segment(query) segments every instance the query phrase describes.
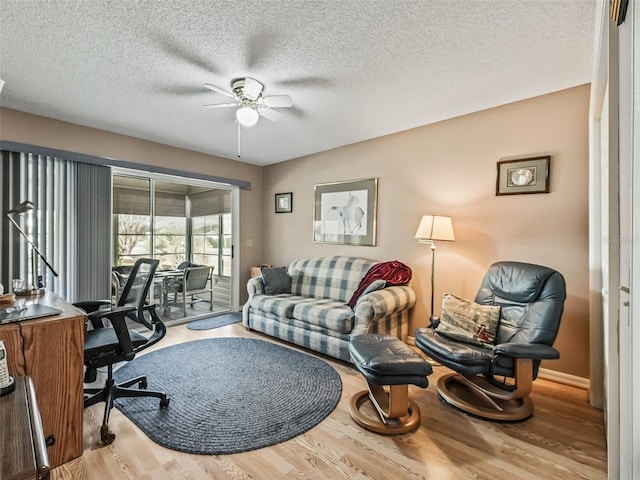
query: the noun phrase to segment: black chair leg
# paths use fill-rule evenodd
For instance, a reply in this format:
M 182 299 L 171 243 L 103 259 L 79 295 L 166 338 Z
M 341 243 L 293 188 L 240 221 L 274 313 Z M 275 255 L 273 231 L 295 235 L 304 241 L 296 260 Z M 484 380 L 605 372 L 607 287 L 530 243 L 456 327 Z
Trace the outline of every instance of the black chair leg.
M 109 430 L 108 425 L 109 418 L 111 410 L 113 407 L 114 395 L 113 397 L 114 388 L 109 388 L 106 392 L 105 404 L 105 408 L 103 418 L 103 422 L 101 426 L 100 432 L 101 436 L 101 441 L 106 445 L 111 444 L 115 439 L 115 434 Z
M 112 365 L 108 365 L 107 370 L 107 378 L 105 385 L 102 389 L 92 388 L 83 390 L 85 395 L 84 402 L 85 408 L 101 402 L 105 402 L 105 407 L 102 424 L 100 430 L 101 441 L 106 445 L 111 444 L 115 439 L 115 434 L 109 430 L 108 424 L 110 413 L 116 399 L 121 398 L 155 397 L 160 399 L 160 409 L 167 408 L 170 402 L 165 393 L 146 390 L 147 384 L 147 380 L 145 376 L 136 377 L 121 384 L 115 384 L 113 377 L 113 370 Z M 138 388 L 130 388 L 133 384 L 138 384 Z
M 85 395 L 84 404 L 85 408 L 101 402 L 105 402 L 105 407 L 103 417 L 103 422 L 100 429 L 100 433 L 101 441 L 106 445 L 111 444 L 115 439 L 115 435 L 108 429 L 108 422 L 111 409 L 113 406 L 113 391 L 115 387 L 115 383 L 113 379 L 113 372 L 112 365 L 108 365 L 107 370 L 107 379 L 105 382 L 105 386 L 101 389 L 97 389 L 93 388 L 84 390 Z
M 129 380 L 120 384 L 114 385 L 113 390 L 113 399 L 122 398 L 129 398 L 152 397 L 158 398 L 161 400 L 160 404 L 160 408 L 166 408 L 169 402 L 165 393 L 156 391 L 146 390 L 147 386 L 147 380 L 146 376 L 141 376 Z M 138 384 L 138 388 L 136 389 L 130 387 L 135 384 Z
M 128 388 L 137 383 L 138 383 L 138 388 L 142 389 L 146 389 L 147 387 L 147 381 L 146 376 L 141 376 L 129 380 L 120 384 L 116 385 L 116 387 L 124 388 Z

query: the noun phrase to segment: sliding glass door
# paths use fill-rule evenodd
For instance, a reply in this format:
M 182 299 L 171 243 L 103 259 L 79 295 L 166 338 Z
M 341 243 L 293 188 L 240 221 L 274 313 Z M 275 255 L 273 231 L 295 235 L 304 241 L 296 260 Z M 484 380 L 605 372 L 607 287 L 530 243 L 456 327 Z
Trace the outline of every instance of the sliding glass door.
M 167 178 L 143 177 L 138 173 L 118 172 L 113 178 L 113 270 L 126 275 L 126 270 L 140 257 L 150 257 L 160 260 L 159 271 L 174 271 L 185 262 L 213 267 L 210 281 L 214 291 L 213 305 L 201 305 L 195 302 L 186 316 L 197 316 L 232 309 L 233 243 L 233 236 L 232 187 L 200 182 L 193 182 L 180 178 Z M 182 317 L 182 309 L 175 313 L 168 301 L 168 297 L 164 295 L 163 313 L 173 318 L 178 314 Z

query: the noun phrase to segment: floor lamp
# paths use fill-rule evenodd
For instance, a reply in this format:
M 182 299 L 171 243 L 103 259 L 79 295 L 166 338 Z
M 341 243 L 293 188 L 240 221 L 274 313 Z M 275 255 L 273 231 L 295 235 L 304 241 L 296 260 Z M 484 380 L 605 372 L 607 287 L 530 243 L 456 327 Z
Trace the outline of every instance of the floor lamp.
M 30 246 L 31 248 L 31 277 L 32 275 L 31 285 L 27 285 L 27 288 L 18 292 L 13 292 L 17 295 L 29 296 L 34 295 L 42 295 L 45 291 L 44 287 L 40 287 L 38 284 L 38 278 L 37 259 L 36 255 L 40 257 L 56 278 L 58 274 L 41 253 L 36 245 L 32 242 L 28 236 L 14 219 L 13 215 L 23 214 L 34 209 L 34 203 L 28 200 L 23 202 L 17 207 L 6 212 L 6 216 Z
M 455 241 L 451 218 L 447 216 L 424 215 L 422 218 L 415 236 L 419 243 L 424 244 L 429 244 L 431 249 L 431 290 L 430 319 L 432 322 L 437 318 L 434 314 L 434 282 L 435 260 L 435 250 L 436 248 L 435 241 Z

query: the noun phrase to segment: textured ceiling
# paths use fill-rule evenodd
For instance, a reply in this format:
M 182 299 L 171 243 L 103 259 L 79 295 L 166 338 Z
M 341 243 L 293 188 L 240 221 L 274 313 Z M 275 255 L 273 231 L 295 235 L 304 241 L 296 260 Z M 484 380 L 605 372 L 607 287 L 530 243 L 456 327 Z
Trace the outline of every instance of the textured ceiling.
M 275 123 L 262 117 L 256 126 L 241 130 L 241 161 L 266 165 L 416 127 L 460 115 L 590 82 L 596 0 L 284 0 L 280 1 L 142 0 L 0 0 L 0 78 L 6 81 L 0 100 L 1 106 L 237 160 L 237 129 L 233 108 L 207 110 L 201 105 L 229 101 L 225 97 L 202 87 L 205 82 L 230 90 L 231 80 L 249 75 L 265 85 L 264 95 L 290 94 L 294 107 L 279 110 L 284 116 Z

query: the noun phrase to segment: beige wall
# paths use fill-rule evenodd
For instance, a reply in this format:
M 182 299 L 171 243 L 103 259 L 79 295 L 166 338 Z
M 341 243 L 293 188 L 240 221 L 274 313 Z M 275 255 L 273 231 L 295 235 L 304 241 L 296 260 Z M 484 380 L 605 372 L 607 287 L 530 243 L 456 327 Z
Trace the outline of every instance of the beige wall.
M 412 318 L 412 327 L 426 325 L 430 299 L 430 263 L 428 246 L 416 244 L 414 235 L 422 214 L 444 214 L 453 217 L 456 243 L 438 243 L 436 263 L 436 312 L 443 292 L 451 292 L 473 298 L 486 269 L 494 261 L 511 260 L 542 264 L 557 269 L 566 277 L 568 294 L 560 334 L 555 345 L 561 352 L 560 360 L 543 363 L 546 368 L 585 378 L 589 377 L 588 256 L 588 123 L 589 85 L 575 88 L 523 101 L 267 167 L 264 171 L 264 262 L 285 266 L 296 258 L 337 254 L 355 255 L 377 260 L 401 260 L 414 270 L 413 286 L 419 297 Z M 314 184 L 378 177 L 378 241 L 376 247 L 355 247 L 312 243 Z M 496 162 L 500 160 L 551 154 L 550 194 L 495 196 Z M 274 214 L 274 193 L 293 191 L 293 213 Z
M 0 139 L 174 169 L 178 158 L 180 170 L 249 181 L 253 187 L 240 190 L 240 215 L 241 303 L 246 299 L 245 284 L 250 266 L 265 262 L 283 266 L 297 258 L 337 254 L 355 255 L 381 261 L 396 259 L 408 264 L 414 271 L 413 286 L 419 297 L 412 318 L 413 327 L 424 325 L 428 316 L 430 263 L 428 246 L 417 244 L 413 237 L 421 216 L 428 213 L 451 215 L 457 242 L 438 244 L 436 263 L 436 306 L 445 291 L 473 298 L 487 266 L 497 260 L 516 260 L 542 264 L 558 269 L 567 279 L 568 296 L 560 334 L 556 344 L 562 359 L 545 363 L 544 367 L 585 378 L 589 377 L 588 256 L 588 123 L 589 86 L 583 86 L 298 159 L 263 168 L 6 109 L 0 109 Z M 355 247 L 312 243 L 313 189 L 315 183 L 378 177 L 378 235 L 376 247 Z M 551 154 L 551 193 L 495 197 L 496 161 L 543 154 Z M 274 193 L 290 192 L 294 193 L 292 214 L 274 214 Z
M 251 183 L 251 189 L 240 188 L 240 238 L 237 242 L 240 246 L 240 302 L 245 302 L 247 297 L 245 285 L 248 279 L 250 266 L 260 261 L 263 256 L 260 239 L 262 234 L 262 177 L 263 171 L 260 167 L 125 136 L 7 109 L 0 108 L 0 138 L 4 140 L 137 163 L 141 165 L 153 165 L 165 168 L 246 181 Z M 241 247 L 247 243 L 244 239 L 256 239 L 252 248 Z

